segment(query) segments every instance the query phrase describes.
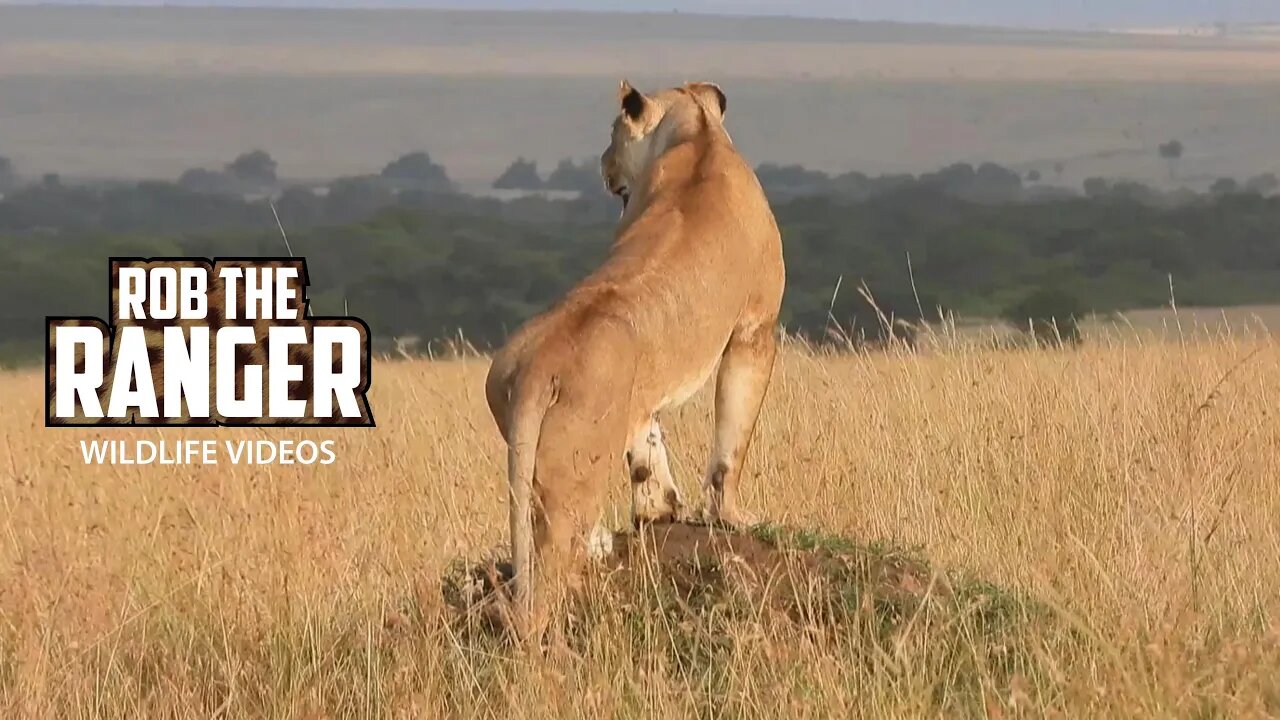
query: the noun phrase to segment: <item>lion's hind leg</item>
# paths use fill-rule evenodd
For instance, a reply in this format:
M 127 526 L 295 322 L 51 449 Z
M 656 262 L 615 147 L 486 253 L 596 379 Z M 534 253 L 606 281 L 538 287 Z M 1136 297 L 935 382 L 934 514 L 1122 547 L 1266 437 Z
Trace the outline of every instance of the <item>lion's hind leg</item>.
M 581 402 L 553 404 L 546 412 L 539 441 L 533 494 L 534 578 L 534 605 L 544 620 L 572 592 L 580 586 L 581 574 L 587 567 L 589 558 L 601 552 L 602 539 L 594 529 L 599 525 L 610 476 L 615 470 L 625 438 L 624 409 L 606 398 L 598 401 L 583 397 Z

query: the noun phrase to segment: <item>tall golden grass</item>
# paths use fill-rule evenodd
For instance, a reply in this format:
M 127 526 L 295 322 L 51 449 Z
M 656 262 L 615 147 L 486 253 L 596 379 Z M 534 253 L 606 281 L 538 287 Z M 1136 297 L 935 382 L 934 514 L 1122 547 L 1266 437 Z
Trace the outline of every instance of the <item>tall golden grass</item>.
M 919 623 L 897 645 L 865 647 L 761 618 L 730 625 L 713 663 L 678 664 L 666 650 L 675 635 L 656 614 L 602 622 L 580 651 L 547 660 L 462 636 L 440 598 L 439 579 L 454 558 L 476 556 L 505 541 L 505 456 L 482 397 L 484 359 L 377 363 L 371 399 L 379 426 L 368 430 L 93 431 L 43 428 L 43 379 L 32 371 L 0 375 L 0 717 L 270 717 L 1017 717 L 1260 717 L 1280 715 L 1280 349 L 1273 340 L 1221 337 L 1202 341 L 1106 341 L 1071 350 L 954 348 L 928 353 L 820 355 L 794 346 L 782 354 L 753 449 L 745 491 L 750 506 L 775 521 L 920 548 L 936 566 L 967 569 L 990 583 L 1040 599 L 1070 635 L 1027 627 L 1021 639 L 1042 671 L 1024 677 L 985 658 L 965 674 L 940 673 L 931 647 L 966 647 L 951 626 Z M 339 461 L 331 466 L 83 466 L 77 442 L 93 438 L 335 438 Z M 676 470 L 691 496 L 708 450 L 710 410 L 706 391 L 666 419 Z M 614 524 L 625 525 L 626 484 L 620 468 L 610 487 Z

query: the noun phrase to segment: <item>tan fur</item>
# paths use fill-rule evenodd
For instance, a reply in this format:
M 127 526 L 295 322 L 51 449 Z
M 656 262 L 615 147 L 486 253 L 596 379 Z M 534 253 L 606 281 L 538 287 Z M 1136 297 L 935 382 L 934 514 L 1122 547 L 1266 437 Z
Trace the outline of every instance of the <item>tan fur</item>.
M 671 473 L 656 413 L 687 399 L 717 371 L 714 449 L 703 481 L 709 518 L 736 525 L 752 521 L 737 503 L 739 477 L 774 362 L 777 319 L 784 286 L 784 268 L 779 231 L 756 176 L 734 147 L 723 125 L 723 94 L 710 83 L 694 83 L 645 96 L 624 81 L 619 92 L 620 113 L 601 161 L 605 184 L 626 201 L 609 258 L 554 306 L 523 325 L 493 359 L 486 386 L 491 411 L 509 447 L 511 526 L 517 603 L 521 612 L 544 607 L 548 593 L 579 563 L 587 533 L 600 516 L 606 483 L 624 456 L 633 482 L 633 510 L 637 522 L 671 519 L 682 509 Z

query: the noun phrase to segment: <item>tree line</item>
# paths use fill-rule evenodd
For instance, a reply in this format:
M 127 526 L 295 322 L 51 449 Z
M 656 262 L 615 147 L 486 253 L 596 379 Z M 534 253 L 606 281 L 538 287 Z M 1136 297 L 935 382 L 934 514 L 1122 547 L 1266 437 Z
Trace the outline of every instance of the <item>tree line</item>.
M 285 250 L 275 218 L 280 217 L 294 251 L 308 259 L 314 310 L 328 314 L 350 313 L 365 319 L 384 347 L 395 336 L 446 337 L 461 333 L 481 347 L 498 343 L 521 321 L 550 303 L 605 256 L 619 210 L 618 202 L 601 191 L 566 197 L 477 198 L 442 186 L 429 157 L 405 156 L 375 176 L 334 180 L 323 194 L 301 185 L 261 196 L 208 191 L 180 182 L 138 182 L 86 186 L 63 183 L 54 176 L 8 188 L 0 207 L 0 361 L 35 361 L 42 352 L 44 315 L 102 314 L 107 310 L 106 261 L 109 256 L 278 256 Z M 1280 300 L 1280 200 L 1244 183 L 1170 202 L 1168 196 L 1129 182 L 1092 184 L 1086 193 L 1037 194 L 1019 174 L 993 165 L 957 166 L 918 176 L 827 176 L 800 168 L 761 167 L 761 178 L 773 198 L 786 252 L 788 287 L 782 319 L 788 330 L 821 340 L 838 327 L 842 336 L 879 338 L 884 323 L 855 288 L 865 283 L 881 312 L 908 321 L 950 312 L 971 316 L 1045 319 L 1166 304 L 1169 276 L 1175 277 L 1182 305 L 1222 305 Z M 258 157 L 220 169 L 240 182 L 266 181 L 274 166 Z M 822 180 L 841 183 L 842 191 L 821 188 Z

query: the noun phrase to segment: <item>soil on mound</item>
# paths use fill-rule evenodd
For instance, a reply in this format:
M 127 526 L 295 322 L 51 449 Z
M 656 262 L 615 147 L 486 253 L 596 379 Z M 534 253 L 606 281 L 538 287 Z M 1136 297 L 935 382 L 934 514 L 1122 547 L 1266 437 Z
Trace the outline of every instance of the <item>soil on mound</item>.
M 770 600 L 779 610 L 814 597 L 815 591 L 835 589 L 825 586 L 856 583 L 863 592 L 889 596 L 918 596 L 928 589 L 931 573 L 927 564 L 905 552 L 856 545 L 841 538 L 765 526 L 745 533 L 707 526 L 678 523 L 648 528 L 642 533 L 615 533 L 614 551 L 604 564 L 615 572 L 649 571 L 654 564 L 677 592 L 690 596 L 710 590 L 748 590 L 753 597 Z M 732 582 L 737 588 L 725 587 Z
M 587 576 L 587 587 L 579 597 L 600 591 L 625 594 L 629 602 L 642 598 L 666 613 L 702 615 L 712 608 L 756 612 L 766 609 L 804 623 L 837 621 L 868 610 L 886 620 L 904 617 L 928 597 L 943 598 L 955 593 L 951 581 L 913 553 L 875 543 L 861 544 L 835 535 L 764 525 L 742 532 L 700 524 L 670 523 L 614 534 L 611 552 Z M 509 561 L 491 561 L 456 566 L 444 580 L 444 595 L 449 604 L 469 617 L 498 621 L 512 570 Z

